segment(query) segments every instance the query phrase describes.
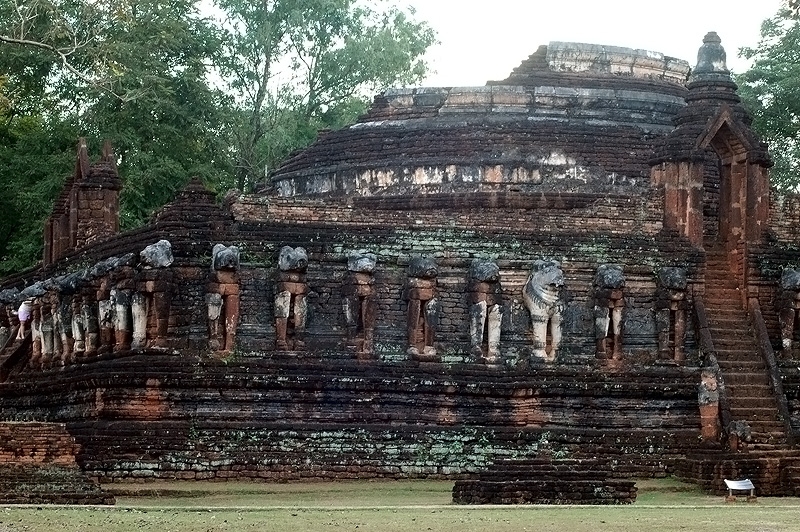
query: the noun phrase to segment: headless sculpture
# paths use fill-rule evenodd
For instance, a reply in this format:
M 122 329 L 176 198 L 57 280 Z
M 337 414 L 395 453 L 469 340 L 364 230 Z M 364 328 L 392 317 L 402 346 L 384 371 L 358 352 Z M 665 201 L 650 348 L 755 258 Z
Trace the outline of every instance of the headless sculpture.
M 165 348 L 168 344 L 168 334 L 171 290 L 173 272 L 168 268 L 174 261 L 170 242 L 166 240 L 161 240 L 148 246 L 140 253 L 140 268 L 136 275 L 136 285 L 137 293 L 131 297 L 131 307 L 133 336 L 132 349 L 153 348 Z
M 349 347 L 355 348 L 358 358 L 370 358 L 374 351 L 374 330 L 377 311 L 377 299 L 374 284 L 374 272 L 376 265 L 376 255 L 362 250 L 351 255 L 348 259 L 348 274 L 343 289 L 344 298 L 343 302 L 344 312 L 347 329 L 347 343 Z
M 276 285 L 275 304 L 276 350 L 302 350 L 306 347 L 304 342 L 307 313 L 307 300 L 308 286 L 306 282 L 306 271 L 308 260 L 306 250 L 301 247 L 293 248 L 285 245 L 280 251 L 278 264 L 279 268 Z
M 500 283 L 500 273 L 497 263 L 475 259 L 470 266 L 470 279 L 468 287 L 468 295 L 470 318 L 470 333 L 471 353 L 478 359 L 487 364 L 496 364 L 500 362 L 500 339 L 502 316 L 502 289 Z
M 622 266 L 604 264 L 598 267 L 594 282 L 595 296 L 595 305 L 594 309 L 595 321 L 596 355 L 597 359 L 620 361 L 622 357 L 622 314 L 625 303 L 623 294 L 625 283 Z
M 225 354 L 229 354 L 234 348 L 239 315 L 239 279 L 237 271 L 240 264 L 240 250 L 234 246 L 227 247 L 221 244 L 217 244 L 213 247 L 212 256 L 211 278 L 208 287 L 207 299 L 209 326 L 209 346 L 211 350 Z
M 439 361 L 437 351 L 434 345 L 436 329 L 440 312 L 440 307 L 437 297 L 437 283 L 438 267 L 433 259 L 422 257 L 413 257 L 409 264 L 407 283 L 404 292 L 405 298 L 408 302 L 408 313 L 407 330 L 409 347 L 407 353 L 415 360 L 428 362 Z

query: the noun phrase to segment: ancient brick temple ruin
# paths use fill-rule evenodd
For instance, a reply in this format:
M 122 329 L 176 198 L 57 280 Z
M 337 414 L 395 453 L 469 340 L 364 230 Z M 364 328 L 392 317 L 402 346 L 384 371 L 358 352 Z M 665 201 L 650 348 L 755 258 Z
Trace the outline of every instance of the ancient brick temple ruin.
M 221 203 L 196 179 L 140 230 L 117 232 L 119 182 L 110 146 L 95 163 L 81 143 L 74 178 L 68 182 L 46 227 L 43 265 L 1 281 L 0 419 L 60 424 L 76 442 L 76 463 L 94 478 L 261 479 L 404 477 L 477 478 L 502 462 L 512 469 L 551 460 L 602 469 L 602 479 L 676 474 L 721 490 L 721 477 L 751 476 L 762 494 L 800 493 L 800 455 L 792 449 L 800 424 L 799 320 L 800 298 L 800 198 L 769 190 L 767 147 L 754 136 L 732 82 L 718 36 L 706 35 L 696 65 L 642 50 L 556 42 L 541 47 L 503 80 L 482 87 L 390 90 L 377 96 L 367 115 L 339 131 L 321 133 L 311 146 L 288 159 L 258 192 L 229 195 Z M 20 336 L 15 311 L 25 300 L 33 315 Z

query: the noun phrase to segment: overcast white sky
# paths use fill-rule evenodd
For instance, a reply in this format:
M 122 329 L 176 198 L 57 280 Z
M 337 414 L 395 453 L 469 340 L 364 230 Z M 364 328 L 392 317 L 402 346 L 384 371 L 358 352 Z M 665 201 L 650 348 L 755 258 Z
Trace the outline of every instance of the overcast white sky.
M 747 63 L 736 56 L 741 46 L 755 46 L 758 42 L 761 22 L 778 11 L 780 0 L 677 0 L 659 1 L 637 0 L 406 0 L 416 11 L 416 18 L 427 21 L 437 32 L 440 43 L 429 50 L 428 59 L 433 72 L 421 86 L 483 86 L 487 80 L 501 80 L 541 45 L 553 41 L 579 42 L 644 49 L 687 60 L 693 66 L 704 35 L 709 31 L 717 31 L 727 52 L 728 67 L 735 72 L 746 71 Z

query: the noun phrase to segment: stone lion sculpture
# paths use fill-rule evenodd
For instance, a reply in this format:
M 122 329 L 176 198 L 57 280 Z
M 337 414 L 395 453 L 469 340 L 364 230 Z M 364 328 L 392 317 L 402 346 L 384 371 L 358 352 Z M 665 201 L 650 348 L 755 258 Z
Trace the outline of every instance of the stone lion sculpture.
M 561 339 L 561 327 L 564 304 L 562 294 L 562 288 L 564 284 L 563 273 L 559 262 L 551 260 L 535 260 L 528 278 L 523 288 L 523 301 L 530 314 L 533 331 L 533 356 L 549 362 L 554 362 Z M 551 338 L 551 348 L 548 354 L 546 349 L 548 326 Z

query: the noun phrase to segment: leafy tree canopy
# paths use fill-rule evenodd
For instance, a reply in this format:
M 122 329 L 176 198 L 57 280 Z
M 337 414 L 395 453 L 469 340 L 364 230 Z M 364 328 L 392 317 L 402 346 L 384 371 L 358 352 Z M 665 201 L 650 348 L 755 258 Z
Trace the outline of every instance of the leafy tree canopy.
M 764 21 L 761 27 L 761 40 L 755 48 L 744 48 L 739 52 L 743 57 L 754 60 L 750 69 L 736 78 L 743 101 L 752 112 L 754 119 L 753 127 L 769 145 L 775 165 L 771 172 L 772 183 L 782 190 L 793 191 L 800 187 L 800 59 L 800 19 L 797 8 L 800 2 L 790 2 L 774 16 Z
M 193 0 L 0 0 L 0 175 L 4 175 L 0 214 L 0 276 L 32 264 L 41 254 L 42 225 L 59 190 L 72 171 L 77 137 L 88 137 L 96 154 L 103 139 L 112 140 L 124 184 L 121 215 L 123 229 L 141 225 L 195 174 L 219 192 L 235 186 L 245 190 L 262 181 L 288 153 L 311 142 L 320 128 L 340 128 L 365 110 L 370 94 L 387 86 L 419 82 L 427 69 L 421 57 L 434 40 L 433 30 L 390 1 L 314 0 L 217 0 L 212 13 L 210 3 Z

